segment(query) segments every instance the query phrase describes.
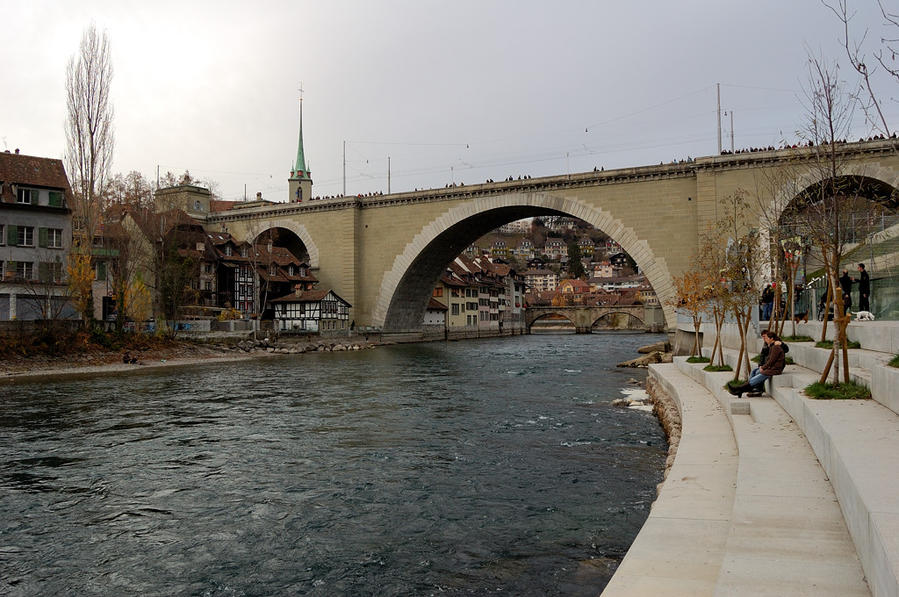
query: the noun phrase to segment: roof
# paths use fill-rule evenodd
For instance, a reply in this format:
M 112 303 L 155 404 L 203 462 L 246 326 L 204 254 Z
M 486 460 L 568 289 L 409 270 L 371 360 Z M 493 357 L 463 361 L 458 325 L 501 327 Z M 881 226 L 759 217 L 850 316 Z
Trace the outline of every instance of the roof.
M 447 307 L 438 301 L 431 297 L 427 306 L 427 310 L 436 311 L 447 311 Z
M 546 269 L 531 269 L 525 271 L 520 275 L 527 276 L 535 276 L 558 275 L 554 271 Z
M 328 294 L 332 294 L 338 301 L 342 302 L 348 306 L 352 306 L 330 289 L 323 290 L 319 289 L 317 290 L 306 290 L 296 291 L 281 297 L 272 300 L 269 302 L 286 303 L 301 303 L 318 302 L 324 299 Z
M 219 200 L 213 199 L 209 201 L 209 208 L 210 212 L 220 212 L 229 210 L 233 208 L 238 204 L 243 202 L 237 201 Z
M 11 199 L 15 201 L 10 184 L 18 184 L 64 190 L 67 202 L 71 200 L 71 190 L 62 161 L 58 159 L 46 158 L 7 152 L 0 152 L 0 182 L 7 183 L 3 185 L 1 199 Z

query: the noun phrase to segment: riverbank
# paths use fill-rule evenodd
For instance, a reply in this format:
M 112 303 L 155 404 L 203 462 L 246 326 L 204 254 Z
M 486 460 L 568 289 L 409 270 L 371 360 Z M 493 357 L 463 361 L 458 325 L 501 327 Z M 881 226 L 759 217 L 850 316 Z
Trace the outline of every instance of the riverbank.
M 103 351 L 96 349 L 62 355 L 31 355 L 26 357 L 16 356 L 0 359 L 0 384 L 45 377 L 66 377 L 78 375 L 121 374 L 174 367 L 240 361 L 286 354 L 299 354 L 307 352 L 317 352 L 359 350 L 373 348 L 380 343 L 368 342 L 340 342 L 321 340 L 314 342 L 279 342 L 266 339 L 258 340 L 245 339 L 233 344 L 181 341 L 174 341 L 169 345 L 134 351 L 113 350 Z M 133 363 L 122 362 L 125 354 L 137 361 Z

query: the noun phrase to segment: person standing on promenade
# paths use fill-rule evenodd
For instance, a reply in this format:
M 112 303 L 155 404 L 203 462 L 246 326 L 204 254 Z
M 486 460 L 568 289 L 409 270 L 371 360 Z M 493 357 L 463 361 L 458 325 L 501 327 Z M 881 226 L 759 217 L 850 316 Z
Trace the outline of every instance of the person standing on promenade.
M 854 281 L 852 279 L 848 274 L 848 270 L 844 269 L 842 275 L 838 281 L 843 294 L 844 310 L 845 313 L 849 313 L 852 305 L 851 292 L 851 288 Z
M 859 298 L 859 311 L 870 311 L 870 282 L 869 275 L 866 270 L 864 263 L 858 263 L 858 270 L 860 275 L 858 280 Z

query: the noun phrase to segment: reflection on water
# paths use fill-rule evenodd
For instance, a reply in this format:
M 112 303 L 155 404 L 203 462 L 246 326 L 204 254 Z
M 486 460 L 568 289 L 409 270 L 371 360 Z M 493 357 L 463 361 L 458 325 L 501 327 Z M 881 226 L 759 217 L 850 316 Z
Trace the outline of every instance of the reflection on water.
M 11 385 L 0 392 L 0 593 L 28 595 L 76 594 L 209 595 L 426 595 L 435 594 L 596 595 L 646 518 L 664 462 L 666 444 L 652 415 L 608 406 L 635 371 L 616 370 L 613 366 L 654 335 L 527 336 L 483 341 L 383 347 L 372 351 L 313 354 L 122 376 Z

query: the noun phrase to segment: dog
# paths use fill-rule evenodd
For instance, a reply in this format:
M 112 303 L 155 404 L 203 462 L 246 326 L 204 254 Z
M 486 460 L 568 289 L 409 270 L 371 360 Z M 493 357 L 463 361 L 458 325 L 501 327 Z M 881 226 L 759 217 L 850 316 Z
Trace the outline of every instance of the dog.
M 869 311 L 860 311 L 855 313 L 856 319 L 858 321 L 875 321 L 875 315 Z
M 794 317 L 794 322 L 797 323 L 803 322 L 807 323 L 808 321 L 808 311 L 800 313 L 796 313 Z

